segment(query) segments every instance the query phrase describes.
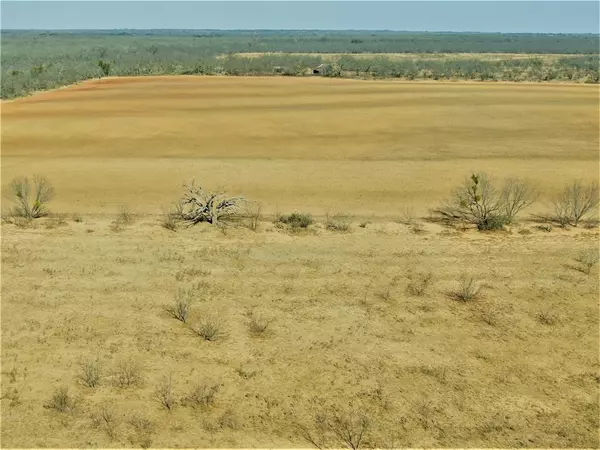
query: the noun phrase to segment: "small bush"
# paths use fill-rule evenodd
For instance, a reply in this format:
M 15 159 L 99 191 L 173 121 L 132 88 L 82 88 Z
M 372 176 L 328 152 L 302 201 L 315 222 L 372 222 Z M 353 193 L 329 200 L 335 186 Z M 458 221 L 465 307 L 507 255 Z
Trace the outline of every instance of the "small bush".
M 579 181 L 575 181 L 564 188 L 563 192 L 553 200 L 553 219 L 563 226 L 570 225 L 576 227 L 587 216 L 597 214 L 599 202 L 599 186 L 597 182 L 590 183 L 588 186 Z
M 47 215 L 47 203 L 54 198 L 55 192 L 53 187 L 46 177 L 39 175 L 34 175 L 32 184 L 27 177 L 16 178 L 11 181 L 9 188 L 9 196 L 16 204 L 12 214 L 29 220 Z
M 98 66 L 100 69 L 103 76 L 109 76 L 111 71 L 111 63 L 108 61 L 103 60 L 99 60 L 98 62 Z
M 177 294 L 174 300 L 174 305 L 166 309 L 173 317 L 182 322 L 186 324 L 192 304 L 192 299 L 190 291 L 180 290 Z
M 101 375 L 101 365 L 99 359 L 93 360 L 85 360 L 81 362 L 81 371 L 80 378 L 85 385 L 89 387 L 96 387 L 100 383 Z
M 174 409 L 176 405 L 173 383 L 171 373 L 163 378 L 157 387 L 154 393 L 154 397 L 156 401 L 157 401 L 168 410 Z
M 297 212 L 295 212 L 289 215 L 280 215 L 277 219 L 278 222 L 288 225 L 295 229 L 301 228 L 305 229 L 315 222 L 314 221 L 311 215 Z
M 119 363 L 113 375 L 113 380 L 115 385 L 120 388 L 125 388 L 140 384 L 142 380 L 141 368 L 136 362 L 129 360 L 124 360 Z
M 251 334 L 255 336 L 259 336 L 263 335 L 267 332 L 268 328 L 272 322 L 272 320 L 266 318 L 261 315 L 257 314 L 253 312 L 249 312 L 248 328 Z
M 135 222 L 135 216 L 131 211 L 127 205 L 121 205 L 119 208 L 119 212 L 117 217 L 117 221 L 122 224 L 125 225 L 129 225 Z
M 116 439 L 117 429 L 119 421 L 112 407 L 106 405 L 99 408 L 92 416 L 92 421 L 96 427 L 102 427 L 106 432 L 111 439 Z
M 351 218 L 348 215 L 338 214 L 331 216 L 328 213 L 326 216 L 326 221 L 325 225 L 327 230 L 341 232 L 346 232 L 350 231 Z
M 245 226 L 252 231 L 257 232 L 262 217 L 261 212 L 261 205 L 257 203 L 253 202 L 248 202 L 245 209 L 243 215 L 245 219 Z
M 194 407 L 198 407 L 206 409 L 213 406 L 216 399 L 216 395 L 219 391 L 220 387 L 216 384 L 211 385 L 209 384 L 202 384 L 198 382 L 192 388 L 188 396 L 183 400 L 188 404 Z
M 599 263 L 600 259 L 600 252 L 596 249 L 591 249 L 581 253 L 575 260 L 580 263 L 583 267 L 578 270 L 588 275 L 590 274 L 593 267 Z
M 505 180 L 502 188 L 499 192 L 485 173 L 472 174 L 454 193 L 450 200 L 442 207 L 432 211 L 436 215 L 449 224 L 464 223 L 476 225 L 479 230 L 498 230 L 503 228 L 505 224 L 513 223 L 517 215 L 524 209 L 532 204 L 537 197 L 535 190 L 524 181 L 513 178 Z
M 450 293 L 451 298 L 463 302 L 467 302 L 472 301 L 478 298 L 480 294 L 481 288 L 480 284 L 471 276 L 466 275 L 462 275 L 459 279 L 458 284 L 458 289 Z
M 73 411 L 75 406 L 75 401 L 68 391 L 67 387 L 64 386 L 57 389 L 50 400 L 45 406 L 48 408 L 54 409 L 60 412 L 69 413 Z
M 224 337 L 223 327 L 223 323 L 221 320 L 211 317 L 206 317 L 198 326 L 196 329 L 196 333 L 206 341 L 215 341 Z

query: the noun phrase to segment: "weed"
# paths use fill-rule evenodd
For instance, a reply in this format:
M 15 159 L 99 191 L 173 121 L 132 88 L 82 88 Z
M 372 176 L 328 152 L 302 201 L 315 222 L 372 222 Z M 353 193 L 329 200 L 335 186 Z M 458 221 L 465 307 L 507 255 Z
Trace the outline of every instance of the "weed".
M 168 410 L 171 410 L 175 408 L 176 404 L 174 393 L 173 383 L 171 373 L 162 379 L 159 384 L 155 390 L 154 395 L 155 400 L 157 401 Z
M 47 408 L 54 409 L 57 411 L 64 413 L 69 413 L 73 411 L 75 407 L 75 402 L 74 398 L 70 395 L 67 386 L 62 386 L 55 391 L 51 399 L 45 406 Z
M 600 252 L 596 249 L 590 249 L 581 253 L 575 260 L 580 263 L 583 267 L 577 269 L 580 271 L 588 275 L 590 274 L 593 267 L 599 263 L 600 259 Z
M 113 381 L 116 386 L 120 388 L 125 388 L 138 385 L 142 382 L 141 367 L 137 363 L 133 361 L 128 359 L 120 362 L 117 367 L 113 374 Z
M 200 336 L 204 339 L 208 341 L 215 341 L 220 339 L 224 337 L 223 324 L 221 320 L 210 316 L 204 319 L 197 327 L 195 331 Z
M 326 221 L 325 225 L 327 230 L 341 232 L 346 232 L 350 231 L 351 217 L 347 215 L 338 214 L 331 216 L 327 212 L 326 217 Z
M 91 387 L 96 387 L 100 383 L 101 375 L 101 365 L 99 359 L 92 360 L 88 359 L 81 362 L 81 370 L 80 379 L 86 386 Z
M 277 218 L 277 222 L 289 225 L 293 229 L 305 229 L 315 222 L 310 214 L 295 212 L 289 215 L 279 215 Z
M 192 406 L 196 407 L 200 407 L 206 409 L 214 405 L 216 395 L 221 387 L 216 384 L 202 384 L 198 382 L 193 385 L 193 386 L 188 396 L 184 400 L 184 402 Z
M 412 296 L 417 296 L 419 297 L 425 295 L 433 280 L 433 274 L 430 272 L 426 273 L 421 273 L 417 274 L 414 278 L 410 275 L 411 280 L 406 289 L 406 293 Z
M 260 336 L 266 333 L 269 326 L 272 322 L 272 319 L 268 319 L 261 315 L 258 315 L 252 311 L 249 315 L 248 327 L 251 334 L 255 336 Z
M 92 414 L 92 420 L 95 427 L 102 427 L 106 432 L 110 438 L 114 440 L 116 437 L 116 433 L 119 421 L 115 414 L 114 409 L 110 406 L 105 405 L 99 408 L 96 413 Z
M 546 310 L 546 311 L 539 312 L 536 316 L 536 318 L 541 324 L 549 326 L 553 326 L 553 325 L 557 324 L 559 319 L 557 315 L 550 310 Z
M 466 302 L 472 301 L 478 298 L 480 294 L 481 288 L 480 283 L 476 281 L 473 277 L 463 274 L 458 281 L 458 288 L 455 290 L 449 293 L 450 297 L 457 301 Z
M 180 290 L 177 294 L 174 300 L 174 304 L 170 307 L 166 309 L 173 317 L 182 322 L 186 323 L 191 309 L 192 303 L 191 293 L 188 291 Z

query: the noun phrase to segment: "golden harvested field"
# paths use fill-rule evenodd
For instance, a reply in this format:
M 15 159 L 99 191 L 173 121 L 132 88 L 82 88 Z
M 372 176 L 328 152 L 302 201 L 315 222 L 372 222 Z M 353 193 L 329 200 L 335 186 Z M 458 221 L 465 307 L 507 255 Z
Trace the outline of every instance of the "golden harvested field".
M 584 253 L 598 251 L 598 226 L 542 230 L 527 219 L 529 212 L 547 211 L 550 198 L 576 177 L 586 182 L 598 180 L 598 87 L 582 85 L 450 83 L 338 80 L 318 78 L 152 77 L 135 79 L 103 79 L 2 104 L 2 194 L 13 177 L 43 173 L 57 189 L 50 211 L 69 214 L 2 225 L 1 436 L 3 448 L 165 447 L 312 447 L 309 437 L 320 447 L 479 447 L 598 448 L 599 408 L 598 264 L 588 270 L 576 260 Z M 532 182 L 544 195 L 508 231 L 493 233 L 460 230 L 427 221 L 425 216 L 475 169 L 499 178 L 518 175 Z M 241 226 L 222 231 L 206 223 L 174 232 L 161 227 L 161 207 L 180 197 L 182 182 L 193 178 L 210 188 L 222 187 L 262 203 L 264 217 L 256 232 Z M 274 212 L 312 212 L 318 223 L 296 233 L 271 223 Z M 350 214 L 350 228 L 345 233 L 325 228 L 325 212 Z M 472 277 L 480 291 L 471 302 L 455 299 L 462 275 Z M 168 313 L 178 295 L 193 301 L 185 324 Z M 121 205 L 128 205 L 136 217 L 116 227 L 114 222 Z M 209 325 L 219 329 L 213 340 L 206 340 Z M 349 429 L 351 444 L 339 437 Z M 4 198 L 3 213 L 11 206 Z
M 549 63 L 559 59 L 581 57 L 581 54 L 554 54 L 542 53 L 538 54 L 532 53 L 503 53 L 499 52 L 489 53 L 417 53 L 413 52 L 409 53 L 313 53 L 289 52 L 285 53 L 279 52 L 242 52 L 234 55 L 249 58 L 256 58 L 273 55 L 308 56 L 319 56 L 326 60 L 337 61 L 343 56 L 349 56 L 354 58 L 367 59 L 383 58 L 392 60 L 413 59 L 424 59 L 437 60 L 441 59 L 472 60 L 498 61 L 502 60 L 539 59 Z M 221 59 L 227 57 L 227 55 L 221 55 Z

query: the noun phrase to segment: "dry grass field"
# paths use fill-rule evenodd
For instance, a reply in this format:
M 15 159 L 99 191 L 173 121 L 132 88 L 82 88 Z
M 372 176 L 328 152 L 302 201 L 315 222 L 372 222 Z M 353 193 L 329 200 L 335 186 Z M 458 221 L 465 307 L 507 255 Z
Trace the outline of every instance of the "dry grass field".
M 14 176 L 44 173 L 57 189 L 50 211 L 64 215 L 37 219 L 25 226 L 2 223 L 1 435 L 3 448 L 163 447 L 312 447 L 310 440 L 320 447 L 481 447 L 599 448 L 599 406 L 598 265 L 588 271 L 576 259 L 599 248 L 599 227 L 542 230 L 527 219 L 529 212 L 546 211 L 549 199 L 573 179 L 598 180 L 598 87 L 584 85 L 444 83 L 338 80 L 318 78 L 150 77 L 138 79 L 103 79 L 2 104 L 2 192 Z M 437 206 L 459 182 L 476 169 L 498 178 L 517 176 L 530 180 L 544 195 L 507 231 L 493 233 L 454 229 L 426 221 L 428 209 Z M 193 178 L 210 188 L 222 187 L 262 203 L 264 218 L 255 232 L 243 227 L 222 230 L 206 223 L 174 232 L 161 227 L 161 207 L 179 197 L 182 182 Z M 307 231 L 295 232 L 272 223 L 274 213 L 311 212 L 317 220 Z M 325 228 L 325 212 L 349 214 L 350 228 L 342 233 Z M 463 276 L 472 277 L 480 293 L 468 302 L 456 299 Z M 191 308 L 184 324 L 168 312 L 177 298 L 190 298 Z M 114 221 L 121 205 L 127 205 L 135 217 L 116 227 Z

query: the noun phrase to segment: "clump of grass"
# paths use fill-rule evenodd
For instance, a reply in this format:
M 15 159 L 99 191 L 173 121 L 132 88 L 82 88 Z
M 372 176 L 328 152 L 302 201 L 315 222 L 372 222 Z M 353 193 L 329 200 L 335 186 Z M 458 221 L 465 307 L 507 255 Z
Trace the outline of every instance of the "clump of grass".
M 277 218 L 277 222 L 289 225 L 293 229 L 305 229 L 315 222 L 310 214 L 295 212 L 288 215 L 279 215 Z
M 476 300 L 480 295 L 481 291 L 481 287 L 480 282 L 476 281 L 474 277 L 464 274 L 458 279 L 458 288 L 455 290 L 449 293 L 450 297 L 458 301 L 464 302 L 468 302 Z
M 190 292 L 185 290 L 180 290 L 176 295 L 173 305 L 167 308 L 167 311 L 176 319 L 186 324 L 191 309 L 192 303 L 192 297 Z
M 234 411 L 232 409 L 228 408 L 221 416 L 218 421 L 221 428 L 236 429 L 239 427 L 239 423 Z
M 161 220 L 161 226 L 166 229 L 172 231 L 177 231 L 179 223 L 178 218 L 178 214 L 168 207 L 163 208 L 163 212 Z
M 581 253 L 575 260 L 583 266 L 577 270 L 588 275 L 590 274 L 593 267 L 599 263 L 600 259 L 600 252 L 596 249 L 590 249 Z
M 97 359 L 88 359 L 81 362 L 81 371 L 80 378 L 83 383 L 87 386 L 92 388 L 97 386 L 100 382 L 101 376 L 101 362 Z
M 557 315 L 550 310 L 546 310 L 541 312 L 536 315 L 536 318 L 541 324 L 549 326 L 553 326 L 553 325 L 557 324 L 559 319 Z
M 406 293 L 410 295 L 419 297 L 425 295 L 425 294 L 433 281 L 433 274 L 430 272 L 426 273 L 420 273 L 415 276 L 411 275 L 410 276 L 411 281 L 409 283 L 406 288 Z
M 188 396 L 184 400 L 184 402 L 194 407 L 198 407 L 206 409 L 211 407 L 215 404 L 216 396 L 220 389 L 219 384 L 203 384 L 197 381 L 193 386 Z
M 69 413 L 73 411 L 75 407 L 75 402 L 74 398 L 70 395 L 67 386 L 62 386 L 54 392 L 52 397 L 45 407 L 64 413 Z
M 551 232 L 553 228 L 550 224 L 541 224 L 537 226 L 536 227 L 536 228 L 544 232 Z
M 124 360 L 119 363 L 113 375 L 113 381 L 116 386 L 120 388 L 126 388 L 140 384 L 142 380 L 141 367 L 135 362 L 131 360 Z
M 255 336 L 260 336 L 265 335 L 269 327 L 272 322 L 272 319 L 268 319 L 261 315 L 251 311 L 248 315 L 249 319 L 247 324 L 250 333 Z
M 162 379 L 156 388 L 154 393 L 154 397 L 156 401 L 157 401 L 168 410 L 174 409 L 176 405 L 173 383 L 171 374 L 170 374 L 162 378 Z
M 343 214 L 336 214 L 331 217 L 328 212 L 326 215 L 326 220 L 325 224 L 326 228 L 331 231 L 342 232 L 346 232 L 350 231 L 351 217 Z
M 204 320 L 200 322 L 195 330 L 197 334 L 205 340 L 210 341 L 215 341 L 221 339 L 225 336 L 223 329 L 223 325 L 222 320 L 213 317 L 207 316 Z
M 111 230 L 115 232 L 121 231 L 125 226 L 133 224 L 135 221 L 135 215 L 131 211 L 127 205 L 123 205 L 119 207 L 119 211 L 115 220 L 111 224 Z

